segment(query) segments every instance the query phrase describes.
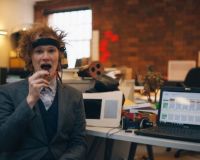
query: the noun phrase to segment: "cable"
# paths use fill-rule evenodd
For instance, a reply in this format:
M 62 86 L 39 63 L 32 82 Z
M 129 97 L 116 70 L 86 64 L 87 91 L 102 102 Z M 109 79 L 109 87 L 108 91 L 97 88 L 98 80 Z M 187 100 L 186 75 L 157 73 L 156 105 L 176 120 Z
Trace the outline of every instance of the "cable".
M 115 128 L 111 128 L 106 134 L 106 138 L 108 138 L 113 135 L 120 132 L 122 129 L 123 128 L 113 127 Z M 114 130 L 115 129 L 119 129 L 117 131 L 110 133 L 113 129 Z

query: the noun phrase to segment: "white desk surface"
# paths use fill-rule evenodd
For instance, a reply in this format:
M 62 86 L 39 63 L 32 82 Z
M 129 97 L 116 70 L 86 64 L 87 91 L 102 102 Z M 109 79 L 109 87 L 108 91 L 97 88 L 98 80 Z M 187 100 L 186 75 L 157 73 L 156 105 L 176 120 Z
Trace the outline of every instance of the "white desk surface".
M 115 129 L 111 130 L 111 128 L 95 127 L 91 127 L 87 126 L 86 131 L 87 129 L 87 134 L 89 135 L 106 138 L 110 138 L 111 139 L 124 141 L 133 142 L 141 144 L 146 144 L 159 146 L 168 147 L 187 150 L 200 152 L 200 143 L 189 142 L 185 141 L 173 140 L 161 138 L 157 138 L 144 136 L 135 135 L 134 132 L 134 131 L 131 133 L 127 133 L 123 130 L 120 130 L 120 128 Z

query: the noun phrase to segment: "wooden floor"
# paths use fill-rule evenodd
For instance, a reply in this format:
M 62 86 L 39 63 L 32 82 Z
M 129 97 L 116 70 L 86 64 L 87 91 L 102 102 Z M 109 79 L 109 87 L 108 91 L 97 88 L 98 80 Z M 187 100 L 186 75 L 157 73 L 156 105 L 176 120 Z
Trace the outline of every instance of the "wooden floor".
M 166 148 L 162 147 L 153 146 L 155 147 L 153 147 L 154 155 L 154 160 L 200 160 L 200 152 L 193 152 L 185 151 L 181 152 L 181 153 L 179 158 L 175 158 L 175 156 L 174 156 L 177 150 L 175 149 L 171 149 L 171 151 L 166 151 Z M 145 160 L 144 156 L 145 157 L 147 157 L 146 151 L 146 147 L 142 145 L 139 145 L 137 149 L 137 154 L 136 152 L 135 160 Z

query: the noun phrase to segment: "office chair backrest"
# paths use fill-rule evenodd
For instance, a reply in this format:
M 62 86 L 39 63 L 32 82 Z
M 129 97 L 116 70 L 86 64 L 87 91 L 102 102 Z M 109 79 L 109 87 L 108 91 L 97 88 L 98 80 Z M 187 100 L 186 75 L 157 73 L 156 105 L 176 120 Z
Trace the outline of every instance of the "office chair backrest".
M 200 67 L 196 67 L 198 68 L 193 68 L 190 70 L 189 71 L 186 76 L 185 80 L 184 81 L 184 85 L 187 87 L 200 87 Z

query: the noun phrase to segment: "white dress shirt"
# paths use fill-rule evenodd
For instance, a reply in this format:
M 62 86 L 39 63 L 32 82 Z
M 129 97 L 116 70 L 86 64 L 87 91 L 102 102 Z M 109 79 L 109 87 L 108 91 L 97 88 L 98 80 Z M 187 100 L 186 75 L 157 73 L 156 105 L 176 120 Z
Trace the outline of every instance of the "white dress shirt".
M 52 104 L 56 94 L 56 90 L 57 86 L 56 78 L 55 78 L 51 80 L 50 83 L 49 87 L 42 88 L 40 94 L 40 98 L 44 105 L 46 110 L 48 110 Z

